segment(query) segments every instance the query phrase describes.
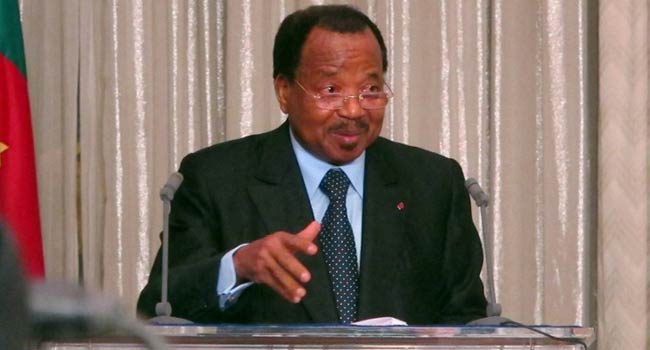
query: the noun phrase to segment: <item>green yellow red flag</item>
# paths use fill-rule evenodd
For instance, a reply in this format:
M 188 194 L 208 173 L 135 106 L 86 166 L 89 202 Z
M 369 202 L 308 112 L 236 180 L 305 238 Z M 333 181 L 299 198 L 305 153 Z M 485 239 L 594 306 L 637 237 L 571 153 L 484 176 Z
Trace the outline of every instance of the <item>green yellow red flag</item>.
M 0 217 L 14 234 L 27 275 L 34 279 L 44 276 L 44 263 L 37 188 L 34 146 L 29 102 L 23 41 L 18 4 L 17 0 L 0 0 Z

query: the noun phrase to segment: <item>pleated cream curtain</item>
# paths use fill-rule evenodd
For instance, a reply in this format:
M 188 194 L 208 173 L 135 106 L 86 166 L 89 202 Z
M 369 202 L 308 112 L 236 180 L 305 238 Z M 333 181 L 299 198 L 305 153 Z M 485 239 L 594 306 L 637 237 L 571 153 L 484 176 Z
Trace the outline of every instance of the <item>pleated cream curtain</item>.
M 650 100 L 650 0 L 601 0 L 599 14 L 600 20 L 599 49 L 600 103 L 598 173 L 599 198 L 598 203 L 598 333 L 600 349 L 650 349 L 650 296 L 649 292 L 650 272 Z
M 299 7 L 333 1 L 119 0 L 95 1 L 73 0 L 22 0 L 31 99 L 36 139 L 42 219 L 48 278 L 65 278 L 116 295 L 131 309 L 146 280 L 159 240 L 162 219 L 158 191 L 170 172 L 174 171 L 185 154 L 207 145 L 271 129 L 284 120 L 275 100 L 271 77 L 273 36 L 282 18 Z M 589 75 L 594 2 L 586 0 L 546 0 L 524 1 L 498 0 L 450 1 L 369 0 L 352 2 L 376 20 L 388 44 L 388 80 L 396 96 L 388 108 L 382 135 L 458 158 L 468 177 L 476 177 L 492 197 L 489 224 L 495 232 L 496 293 L 507 317 L 524 322 L 592 325 L 596 226 L 596 119 L 590 87 L 597 77 Z

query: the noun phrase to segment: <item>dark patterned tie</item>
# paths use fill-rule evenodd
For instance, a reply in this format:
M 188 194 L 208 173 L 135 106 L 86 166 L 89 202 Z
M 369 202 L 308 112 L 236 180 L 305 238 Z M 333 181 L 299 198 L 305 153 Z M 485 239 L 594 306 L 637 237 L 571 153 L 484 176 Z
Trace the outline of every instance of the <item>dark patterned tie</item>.
M 356 316 L 358 292 L 358 274 L 357 259 L 353 232 L 347 215 L 346 204 L 346 196 L 350 181 L 343 171 L 336 169 L 330 169 L 321 182 L 319 187 L 331 200 L 323 218 L 320 236 L 320 240 L 328 269 L 330 279 L 339 315 L 339 320 L 343 323 L 353 322 Z

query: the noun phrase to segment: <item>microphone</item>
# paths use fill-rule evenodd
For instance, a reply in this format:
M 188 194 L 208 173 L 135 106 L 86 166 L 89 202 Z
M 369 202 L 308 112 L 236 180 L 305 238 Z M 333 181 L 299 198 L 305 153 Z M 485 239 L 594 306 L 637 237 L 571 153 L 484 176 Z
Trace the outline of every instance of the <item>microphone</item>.
M 163 202 L 169 201 L 173 200 L 174 195 L 180 186 L 183 181 L 183 175 L 179 172 L 173 172 L 170 176 L 165 184 L 162 188 L 160 192 L 160 197 Z
M 487 276 L 487 290 L 488 304 L 486 308 L 486 314 L 488 317 L 470 322 L 471 325 L 498 325 L 511 320 L 501 317 L 501 305 L 496 301 L 493 268 L 493 254 L 494 250 L 493 243 L 493 235 L 488 224 L 488 220 L 487 207 L 489 203 L 489 196 L 483 190 L 476 179 L 472 178 L 468 178 L 465 182 L 465 186 L 471 196 L 480 210 L 483 238 L 484 249 L 486 258 L 485 261 Z
M 169 248 L 169 216 L 171 209 L 171 203 L 175 193 L 178 189 L 183 181 L 183 175 L 179 172 L 173 172 L 170 176 L 160 192 L 160 197 L 163 202 L 163 225 L 162 248 L 162 266 L 161 301 L 155 305 L 156 318 L 155 316 L 148 321 L 153 324 L 189 324 L 193 322 L 181 318 L 171 317 L 172 309 L 171 305 L 168 301 L 168 278 L 169 274 L 168 270 L 169 264 L 168 252 Z
M 487 207 L 489 203 L 489 198 L 487 194 L 483 190 L 480 186 L 477 180 L 473 178 L 468 178 L 465 182 L 465 186 L 478 207 Z

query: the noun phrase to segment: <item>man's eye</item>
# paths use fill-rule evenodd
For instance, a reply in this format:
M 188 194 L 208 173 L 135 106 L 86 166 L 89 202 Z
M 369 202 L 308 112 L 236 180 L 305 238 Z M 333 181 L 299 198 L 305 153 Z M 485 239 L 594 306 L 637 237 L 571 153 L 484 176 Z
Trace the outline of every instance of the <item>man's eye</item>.
M 369 85 L 365 87 L 362 92 L 366 92 L 373 93 L 381 92 L 382 90 L 381 86 L 377 85 Z
M 321 94 L 337 94 L 337 88 L 334 86 L 327 86 L 323 88 L 320 90 Z

